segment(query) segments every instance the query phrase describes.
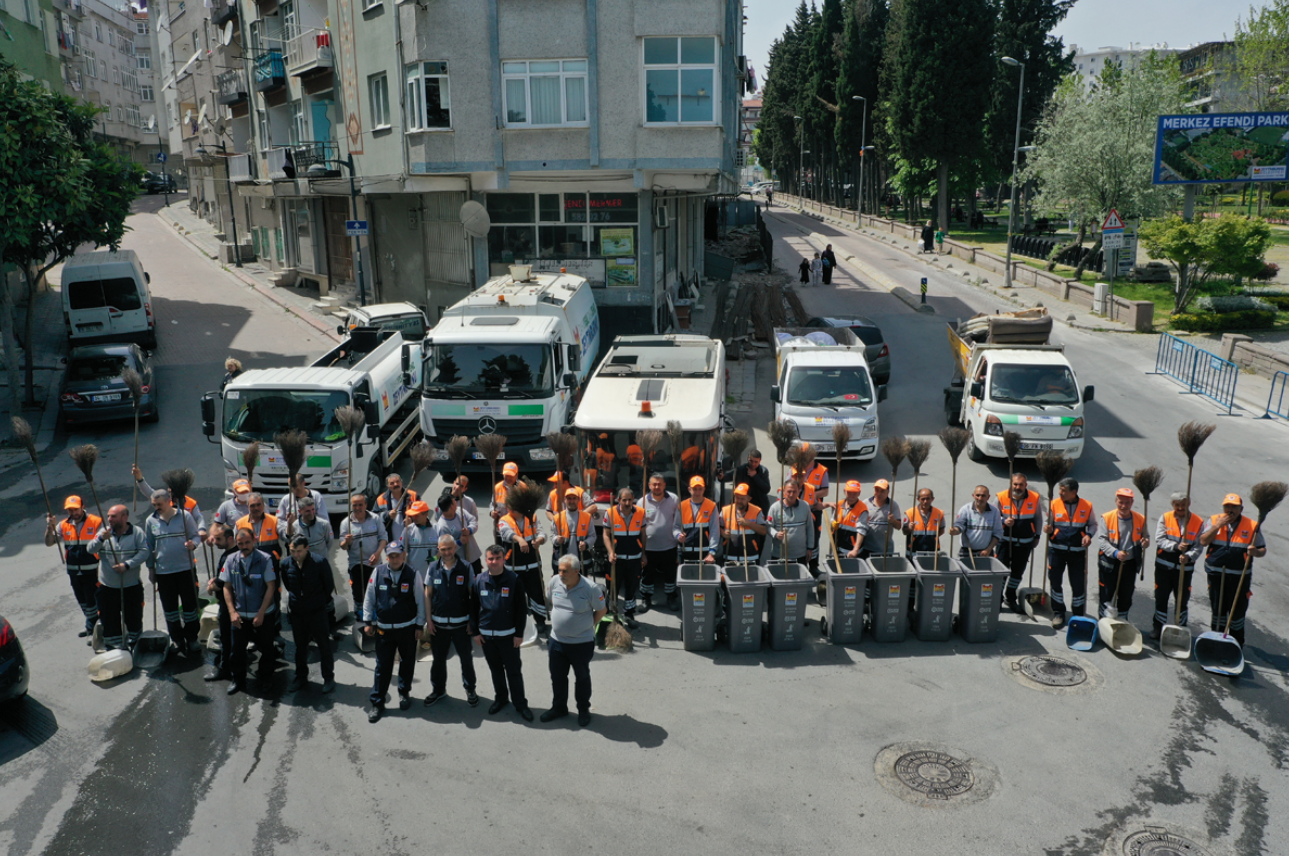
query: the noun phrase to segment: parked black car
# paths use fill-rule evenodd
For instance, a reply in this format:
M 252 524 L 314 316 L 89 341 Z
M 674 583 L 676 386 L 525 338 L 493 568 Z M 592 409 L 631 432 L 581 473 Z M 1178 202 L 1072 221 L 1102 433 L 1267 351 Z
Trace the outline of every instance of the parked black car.
M 24 697 L 28 691 L 30 671 L 25 654 L 14 629 L 8 621 L 0 615 L 0 703 Z
M 144 382 L 140 406 L 140 420 L 155 423 L 159 418 L 158 392 L 150 362 L 146 354 L 138 345 L 131 343 L 107 343 L 73 348 L 67 359 L 67 367 L 60 388 L 61 421 L 68 427 L 80 423 L 134 418 L 133 398 L 122 376 L 126 368 L 133 368 Z
M 851 329 L 865 345 L 866 358 L 875 383 L 883 386 L 889 382 L 891 370 L 890 350 L 878 325 L 866 317 L 854 315 L 843 315 L 839 316 L 815 317 L 808 320 L 806 327 L 845 327 Z
M 147 194 L 167 193 L 173 193 L 177 192 L 177 183 L 172 175 L 160 173 L 148 173 L 143 180 L 143 188 Z

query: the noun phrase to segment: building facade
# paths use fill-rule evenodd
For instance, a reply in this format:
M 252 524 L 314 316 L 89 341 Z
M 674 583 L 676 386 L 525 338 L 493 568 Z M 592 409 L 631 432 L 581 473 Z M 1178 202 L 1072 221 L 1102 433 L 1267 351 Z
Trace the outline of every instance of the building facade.
M 1128 47 L 1110 46 L 1099 47 L 1094 50 L 1081 49 L 1077 44 L 1069 46 L 1074 54 L 1072 62 L 1074 71 L 1080 76 L 1085 88 L 1089 87 L 1107 64 L 1113 63 L 1125 68 L 1133 68 L 1141 58 L 1153 52 L 1160 56 L 1176 55 L 1181 52 L 1165 43 L 1146 45 L 1131 43 Z
M 19 73 L 28 78 L 39 80 L 52 90 L 59 93 L 64 92 L 61 55 L 64 49 L 58 11 L 52 0 L 0 0 L 0 56 L 14 64 Z M 71 50 L 69 45 L 65 50 L 70 54 Z

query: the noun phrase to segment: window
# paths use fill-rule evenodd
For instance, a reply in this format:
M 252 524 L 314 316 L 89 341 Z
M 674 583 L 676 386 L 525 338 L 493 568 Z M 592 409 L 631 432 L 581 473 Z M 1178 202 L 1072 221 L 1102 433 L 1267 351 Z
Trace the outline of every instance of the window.
M 572 60 L 506 61 L 502 63 L 506 123 L 507 127 L 548 127 L 564 125 L 583 125 L 587 123 L 587 59 Z
M 136 21 L 135 24 L 136 34 L 141 35 L 149 35 L 149 27 L 147 21 Z
M 141 88 L 141 100 L 145 102 L 153 102 L 154 98 L 153 87 L 148 85 L 143 85 Z
M 409 113 L 408 130 L 416 131 L 451 127 L 448 76 L 448 64 L 444 62 L 422 62 L 408 66 L 406 70 L 406 102 Z
M 578 193 L 490 193 L 486 195 L 486 209 L 493 224 L 488 236 L 490 264 L 505 265 L 516 261 L 578 259 L 606 259 L 605 277 L 609 286 L 634 286 L 637 227 L 639 215 L 637 194 Z M 602 287 L 606 282 L 594 280 L 595 287 Z
M 105 60 L 100 60 L 100 73 L 99 78 L 105 81 L 107 80 L 107 65 Z
M 388 89 L 388 81 L 385 72 L 369 76 L 369 99 L 372 125 L 374 129 L 388 128 L 390 124 Z
M 715 122 L 716 87 L 718 83 L 717 66 L 718 48 L 714 37 L 669 37 L 665 38 L 645 38 L 643 42 L 645 74 L 645 123 L 691 124 Z
M 109 46 L 116 47 L 116 35 L 114 30 L 110 28 L 108 30 L 108 42 Z
M 138 68 L 140 69 L 149 70 L 151 66 L 150 56 L 146 54 L 140 54 L 137 56 Z
M 96 22 L 94 26 L 95 32 L 95 37 L 97 41 L 101 42 L 103 41 L 102 34 L 101 25 Z
M 295 101 L 290 104 L 291 114 L 290 139 L 291 144 L 299 144 L 308 140 L 308 132 L 304 101 Z

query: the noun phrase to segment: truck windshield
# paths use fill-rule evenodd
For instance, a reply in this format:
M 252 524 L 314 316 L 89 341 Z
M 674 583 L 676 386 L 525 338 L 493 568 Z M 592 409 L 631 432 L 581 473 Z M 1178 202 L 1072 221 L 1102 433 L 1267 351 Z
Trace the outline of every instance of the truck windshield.
M 581 450 L 581 474 L 585 484 L 600 492 L 611 491 L 613 496 L 621 488 L 630 487 L 639 501 L 643 495 L 646 458 L 636 431 L 604 431 L 582 430 L 578 434 Z M 688 497 L 688 481 L 695 475 L 702 475 L 708 484 L 707 497 L 713 498 L 713 481 L 718 460 L 718 440 L 715 431 L 696 432 L 684 431 L 682 435 L 680 449 L 680 483 L 683 496 Z M 669 439 L 665 436 L 652 454 L 647 467 L 649 476 L 662 475 L 666 481 L 667 490 L 674 493 L 677 489 L 674 455 Z
M 554 394 L 554 383 L 551 347 L 545 344 L 443 344 L 434 346 L 425 362 L 425 392 L 428 396 L 527 398 L 547 397 Z
M 1080 402 L 1075 380 L 1069 368 L 1061 365 L 1014 365 L 1002 364 L 990 366 L 989 397 L 993 402 L 1046 406 L 1073 406 Z
M 334 442 L 344 439 L 344 434 L 334 417 L 334 409 L 351 403 L 348 393 L 343 391 L 301 391 L 277 389 L 235 389 L 226 391 L 224 398 L 224 435 L 232 440 L 247 442 L 257 440 L 271 442 L 276 433 L 290 429 L 298 429 L 306 432 L 311 442 Z
M 865 407 L 873 403 L 872 387 L 867 371 L 861 368 L 816 368 L 802 367 L 793 369 L 787 385 L 786 402 L 791 405 L 810 407 Z

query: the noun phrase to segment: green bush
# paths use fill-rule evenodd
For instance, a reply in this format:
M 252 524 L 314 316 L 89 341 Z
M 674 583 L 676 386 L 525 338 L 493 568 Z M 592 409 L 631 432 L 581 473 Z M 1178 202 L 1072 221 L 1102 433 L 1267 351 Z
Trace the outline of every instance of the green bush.
M 1204 314 L 1182 313 L 1170 316 L 1170 325 L 1171 329 L 1201 332 L 1242 331 L 1274 327 L 1276 312 L 1266 310 L 1246 310 L 1242 311 L 1217 314 Z
M 1206 295 L 1199 298 L 1193 304 L 1196 313 L 1228 313 L 1253 310 L 1264 311 L 1270 310 L 1274 311 L 1273 306 L 1262 297 L 1245 294 L 1243 295 L 1211 296 Z
M 1271 198 L 1272 202 L 1277 206 L 1289 206 L 1289 190 L 1282 190 L 1273 194 Z
M 1259 298 L 1269 303 L 1279 311 L 1289 311 L 1289 294 L 1282 294 L 1272 295 L 1263 295 Z

